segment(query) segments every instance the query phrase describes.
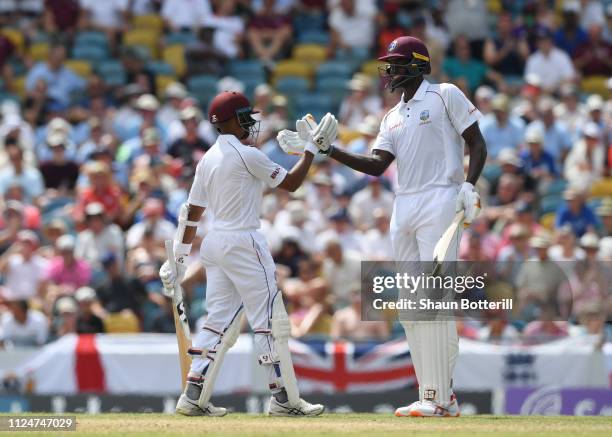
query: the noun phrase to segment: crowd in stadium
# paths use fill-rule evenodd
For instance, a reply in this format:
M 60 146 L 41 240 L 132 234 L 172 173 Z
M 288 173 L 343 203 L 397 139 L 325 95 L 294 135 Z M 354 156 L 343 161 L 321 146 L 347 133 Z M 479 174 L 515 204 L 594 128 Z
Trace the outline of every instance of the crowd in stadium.
M 162 294 L 158 271 L 165 258 L 164 240 L 173 238 L 179 206 L 186 200 L 196 164 L 216 139 L 207 117 L 207 103 L 220 90 L 244 91 L 261 112 L 260 148 L 287 169 L 298 159 L 279 149 L 275 134 L 309 111 L 318 118 L 329 111 L 336 114 L 342 126 L 337 146 L 368 154 L 383 116 L 401 97 L 388 92 L 379 81 L 376 59 L 394 38 L 408 34 L 425 40 L 432 58 L 431 82 L 450 81 L 459 86 L 485 115 L 479 124 L 488 147 L 489 160 L 478 187 L 484 201 L 481 216 L 464 234 L 460 251 L 461 260 L 509 262 L 537 258 L 541 262 L 513 273 L 512 292 L 522 313 L 515 320 L 493 317 L 489 320 L 460 323 L 460 335 L 485 341 L 531 341 L 605 332 L 612 314 L 612 2 L 591 0 L 115 0 L 0 0 L 0 347 L 43 344 L 67 333 L 120 332 L 175 332 L 170 304 Z M 360 261 L 393 259 L 389 234 L 396 169 L 393 165 L 381 178 L 368 177 L 319 157 L 305 185 L 294 193 L 276 190 L 264 196 L 262 228 L 277 263 L 278 281 L 288 307 L 294 336 L 381 340 L 403 335 L 397 323 L 360 321 Z M 195 330 L 205 314 L 206 279 L 196 252 L 207 227 L 202 224 L 184 286 Z M 565 321 L 549 320 L 538 312 L 539 305 L 552 301 L 564 311 Z M 550 274 L 552 262 L 559 262 L 566 275 Z

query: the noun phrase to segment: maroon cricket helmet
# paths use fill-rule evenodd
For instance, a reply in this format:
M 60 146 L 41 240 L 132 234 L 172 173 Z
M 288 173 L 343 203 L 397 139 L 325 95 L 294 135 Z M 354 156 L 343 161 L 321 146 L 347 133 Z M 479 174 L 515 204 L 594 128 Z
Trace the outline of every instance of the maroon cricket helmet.
M 408 36 L 403 36 L 397 38 L 390 43 L 387 49 L 387 54 L 379 58 L 380 61 L 386 62 L 394 58 L 417 59 L 429 63 L 430 59 L 428 50 L 424 43 L 419 38 Z
M 237 115 L 240 122 L 244 115 L 248 115 L 258 113 L 258 111 L 253 111 L 251 104 L 246 96 L 239 92 L 225 91 L 217 95 L 211 102 L 209 106 L 209 121 L 213 124 L 227 121 Z

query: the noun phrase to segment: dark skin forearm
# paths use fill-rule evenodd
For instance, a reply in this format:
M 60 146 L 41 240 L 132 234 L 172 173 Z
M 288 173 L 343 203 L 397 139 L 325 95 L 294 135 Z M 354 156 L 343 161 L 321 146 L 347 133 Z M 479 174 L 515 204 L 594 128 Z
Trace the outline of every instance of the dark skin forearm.
M 192 204 L 188 204 L 188 221 L 199 222 L 206 208 L 197 206 Z M 182 243 L 187 244 L 191 244 L 196 235 L 197 230 L 197 226 L 186 226 L 185 229 L 182 240 Z
M 394 155 L 389 152 L 377 149 L 373 150 L 371 155 L 356 154 L 337 148 L 333 148 L 329 156 L 339 162 L 357 171 L 374 176 L 381 176 L 395 158 Z
M 486 144 L 483 138 L 477 123 L 475 122 L 464 131 L 462 135 L 468 147 L 469 161 L 468 174 L 465 180 L 475 186 L 486 162 L 487 154 Z
M 314 156 L 311 152 L 305 151 L 301 158 L 287 174 L 285 178 L 278 186 L 280 188 L 292 192 L 296 191 L 301 185 L 305 179 L 312 163 Z

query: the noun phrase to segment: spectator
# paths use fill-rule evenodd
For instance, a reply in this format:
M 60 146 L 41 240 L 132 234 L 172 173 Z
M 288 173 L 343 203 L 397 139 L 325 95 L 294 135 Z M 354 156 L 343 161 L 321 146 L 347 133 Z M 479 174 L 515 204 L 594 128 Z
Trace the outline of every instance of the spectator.
M 556 119 L 564 125 L 565 125 L 571 138 L 576 138 L 578 134 L 579 129 L 586 121 L 586 111 L 585 105 L 580 102 L 580 96 L 577 87 L 572 84 L 565 84 L 560 88 L 561 102 L 554 107 L 554 112 Z
M 527 129 L 540 129 L 544 134 L 544 149 L 552 155 L 555 159 L 556 163 L 563 163 L 571 146 L 571 138 L 565 125 L 556 119 L 554 112 L 555 103 L 553 99 L 549 97 L 542 97 L 537 106 L 539 118 L 528 125 Z
M 72 193 L 76 185 L 77 180 L 79 176 L 79 168 L 76 162 L 69 160 L 66 156 L 66 147 L 67 137 L 62 133 L 57 132 L 50 135 L 47 142 L 52 151 L 52 156 L 51 160 L 41 163 L 40 169 L 47 189 L 52 189 L 57 191 L 59 195 L 64 195 Z
M 565 0 L 562 11 L 563 14 L 561 27 L 555 32 L 554 37 L 555 45 L 565 51 L 570 57 L 574 58 L 577 48 L 588 41 L 589 37 L 585 31 L 580 25 L 579 15 L 581 11 L 580 0 Z
M 201 113 L 196 107 L 190 106 L 183 109 L 180 113 L 180 119 L 185 128 L 185 135 L 173 142 L 168 150 L 168 154 L 174 158 L 179 158 L 184 166 L 193 167 L 197 164 L 205 152 L 210 148 L 210 144 L 200 136 L 198 127 L 202 117 Z
M 78 307 L 73 297 L 68 296 L 60 297 L 55 304 L 56 313 L 57 315 L 53 323 L 56 336 L 61 337 L 68 334 L 77 334 Z
M 161 14 L 169 28 L 173 31 L 191 31 L 196 32 L 206 21 L 212 13 L 209 0 L 194 1 L 190 0 L 165 0 L 161 10 Z
M 145 232 L 149 229 L 153 234 L 154 241 L 162 245 L 165 240 L 173 239 L 175 231 L 175 226 L 169 221 L 164 218 L 164 203 L 159 199 L 153 198 L 149 198 L 145 200 L 143 207 L 143 220 L 133 225 L 128 231 L 126 237 L 127 248 L 132 249 L 137 247 L 142 240 Z
M 161 107 L 157 115 L 160 124 L 167 125 L 180 119 L 180 113 L 182 109 L 182 101 L 188 97 L 187 90 L 183 84 L 179 82 L 171 82 L 166 88 L 164 92 L 165 102 Z
M 237 0 L 225 0 L 223 1 L 218 1 L 214 3 L 214 14 L 209 15 L 205 21 L 206 26 L 214 28 L 213 44 L 216 49 L 229 59 L 233 59 L 239 57 L 242 53 L 242 42 L 245 26 L 242 17 L 237 14 Z
M 369 153 L 370 149 L 378 134 L 380 126 L 380 122 L 379 118 L 373 115 L 367 115 L 357 127 L 357 131 L 361 136 L 351 141 L 346 147 L 353 153 L 360 153 L 365 154 Z
M 79 76 L 65 66 L 66 52 L 65 46 L 55 42 L 50 48 L 48 58 L 46 62 L 38 62 L 28 73 L 26 79 L 26 91 L 32 92 L 40 80 L 44 81 L 47 86 L 47 95 L 62 105 L 66 105 L 70 104 L 73 93 L 84 89 L 86 84 L 83 78 Z
M 566 272 L 571 272 L 576 262 L 584 259 L 586 255 L 583 249 L 576 245 L 576 238 L 571 226 L 567 224 L 558 229 L 557 244 L 552 246 L 549 250 L 549 256 L 553 261 L 557 261 L 562 268 L 567 268 Z
M 525 141 L 527 148 L 521 152 L 520 158 L 525 172 L 540 182 L 547 182 L 557 177 L 558 175 L 555 164 L 555 160 L 551 154 L 543 149 L 543 145 L 544 137 L 540 129 L 536 127 L 531 127 L 526 130 Z
M 575 78 L 575 71 L 569 56 L 562 50 L 554 46 L 551 31 L 547 29 L 540 29 L 537 34 L 537 51 L 531 54 L 527 60 L 525 71 L 525 78 L 531 75 L 535 75 L 540 81 L 542 88 L 546 91 L 556 91 L 563 83 L 572 82 Z
M 350 93 L 342 102 L 339 112 L 339 121 L 343 124 L 352 129 L 356 129 L 363 121 L 366 116 L 371 115 L 375 115 L 379 113 L 381 109 L 382 103 L 379 97 L 371 94 L 372 88 L 372 79 L 366 75 L 361 73 L 356 73 L 349 82 L 348 86 Z
M 45 9 L 43 19 L 45 32 L 50 34 L 61 33 L 73 33 L 78 26 L 81 12 L 80 7 L 79 0 L 45 0 Z
M 497 34 L 495 38 L 490 37 L 485 41 L 484 50 L 484 59 L 488 66 L 504 76 L 520 77 L 523 75 L 526 60 L 530 53 L 529 47 L 526 38 L 520 34 L 514 33 L 512 16 L 510 12 L 503 12 L 498 16 L 497 25 Z
M 361 259 L 356 253 L 345 250 L 339 240 L 329 240 L 325 247 L 325 254 L 326 258 L 323 264 L 322 271 L 322 275 L 329 284 L 331 294 L 334 299 L 334 304 L 336 308 L 341 308 L 350 304 L 352 290 L 359 289 L 361 265 Z
M 7 302 L 8 312 L 0 313 L 0 347 L 5 347 L 8 345 L 19 347 L 26 346 L 30 347 L 35 346 L 42 346 L 47 340 L 49 328 L 47 319 L 43 313 L 34 309 L 30 309 L 26 300 L 11 300 Z
M 592 184 L 602 178 L 604 173 L 605 155 L 605 149 L 601 142 L 601 133 L 599 128 L 594 122 L 589 122 L 585 126 L 582 132 L 583 138 L 576 143 L 569 153 L 565 161 L 564 176 L 572 186 L 579 187 L 585 191 L 589 190 Z
M 39 240 L 35 233 L 29 230 L 22 230 L 17 233 L 16 241 L 0 258 L 0 272 L 2 275 L 4 284 L 6 288 L 4 292 L 6 298 L 14 300 L 27 300 L 36 298 L 41 296 L 41 285 L 43 281 L 43 274 L 48 261 L 36 253 L 39 246 Z
M 574 62 L 576 67 L 584 77 L 597 76 L 601 76 L 605 77 L 609 76 L 612 71 L 612 43 L 606 42 L 603 38 L 603 27 L 599 24 L 593 24 L 589 29 L 589 38 L 586 40 L 576 49 Z
M 524 123 L 521 119 L 510 114 L 509 99 L 505 94 L 498 94 L 493 99 L 491 105 L 494 113 L 483 116 L 479 123 L 483 136 L 487 143 L 488 155 L 491 159 L 496 159 L 500 151 L 504 148 L 510 148 L 517 149 L 523 140 L 524 128 Z
M 8 156 L 9 164 L 0 170 L 0 195 L 6 196 L 7 191 L 14 186 L 18 186 L 24 195 L 24 200 L 29 203 L 37 202 L 44 191 L 44 185 L 42 176 L 37 167 L 27 165 L 24 161 L 23 152 L 17 144 L 5 144 L 5 151 Z
M 486 313 L 487 319 L 486 324 L 478 331 L 478 340 L 496 344 L 509 344 L 514 343 L 519 339 L 520 335 L 519 331 L 511 324 L 508 321 L 502 311 L 496 312 L 492 311 Z
M 352 341 L 371 341 L 376 340 L 381 341 L 387 339 L 389 335 L 389 324 L 385 321 L 370 321 L 364 322 L 362 319 L 362 309 L 360 291 L 353 291 L 351 294 L 351 303 L 350 305 L 335 312 L 332 322 L 330 336 L 334 339 L 346 339 Z
M 566 321 L 544 320 L 534 320 L 526 325 L 523 331 L 523 338 L 526 343 L 533 344 L 542 343 L 563 338 L 568 336 L 568 325 Z
M 109 40 L 113 43 L 117 33 L 124 31 L 128 12 L 127 7 L 129 2 L 122 0 L 108 0 L 101 2 L 94 0 L 80 0 L 82 10 L 81 27 L 107 32 Z
M 600 205 L 597 209 L 597 214 L 600 218 L 603 225 L 603 232 L 604 236 L 608 237 L 612 236 L 612 196 L 604 198 Z
M 381 209 L 386 216 L 391 215 L 393 209 L 394 195 L 383 187 L 379 178 L 371 176 L 367 176 L 368 182 L 367 186 L 353 195 L 349 205 L 349 212 L 352 221 L 358 229 L 363 231 L 372 228 L 375 218 L 373 212 L 377 209 Z
M 106 275 L 105 281 L 96 288 L 96 294 L 105 310 L 111 313 L 118 313 L 124 311 L 130 311 L 137 315 L 141 316 L 141 308 L 147 297 L 147 291 L 143 283 L 135 277 L 122 273 L 121 267 L 113 253 L 108 253 L 102 260 L 102 265 L 105 271 Z
M 447 5 L 444 20 L 448 28 L 451 38 L 455 38 L 459 35 L 463 35 L 467 37 L 469 41 L 473 41 L 475 46 L 481 45 L 488 35 L 488 27 L 489 29 L 487 9 L 485 4 L 468 0 L 450 0 Z
M 120 59 L 126 73 L 126 81 L 131 84 L 135 84 L 141 87 L 143 93 L 150 93 L 155 92 L 155 74 L 145 65 L 146 57 L 141 48 L 133 46 L 127 46 L 122 49 Z
M 292 36 L 292 31 L 289 16 L 277 13 L 274 9 L 275 0 L 263 0 L 262 8 L 253 16 L 248 24 L 246 35 L 249 46 L 253 54 L 258 58 L 266 63 L 270 63 L 280 57 L 287 48 Z
M 120 199 L 121 193 L 114 181 L 109 166 L 103 162 L 97 161 L 89 162 L 85 167 L 85 172 L 89 180 L 89 185 L 80 192 L 77 198 L 77 214 L 78 218 L 82 218 L 86 206 L 91 203 L 101 203 L 104 207 L 104 212 L 107 218 L 111 221 L 116 221 L 121 213 L 121 208 Z
M 374 40 L 375 24 L 375 2 L 372 0 L 337 0 L 331 2 L 328 22 L 330 27 L 331 35 L 330 54 L 335 54 L 338 50 L 348 52 L 347 54 L 356 49 L 370 49 Z
M 102 260 L 109 254 L 113 254 L 120 264 L 123 265 L 124 255 L 124 237 L 120 227 L 113 223 L 108 223 L 104 213 L 104 206 L 100 203 L 95 202 L 88 204 L 85 208 L 85 228 L 77 234 L 75 250 L 75 256 L 88 262 L 92 268 L 102 271 Z
M 50 260 L 44 272 L 46 293 L 48 298 L 53 298 L 58 295 L 72 295 L 77 288 L 88 285 L 91 278 L 91 269 L 89 265 L 86 261 L 75 256 L 75 238 L 71 235 L 64 235 L 57 240 L 56 245 L 57 255 Z
M 466 37 L 459 35 L 454 39 L 454 45 L 453 56 L 447 58 L 443 63 L 443 70 L 445 74 L 463 90 L 470 95 L 486 80 L 500 84 L 504 80 L 498 73 L 490 69 L 482 62 L 472 57 L 470 46 L 469 42 Z
M 90 287 L 81 287 L 75 291 L 75 298 L 78 304 L 78 314 L 76 330 L 80 334 L 95 334 L 104 332 L 104 326 L 102 318 L 96 315 L 96 306 L 97 302 L 95 290 Z
M 571 187 L 562 194 L 566 202 L 560 205 L 556 213 L 555 227 L 560 228 L 567 223 L 571 226 L 576 236 L 580 237 L 589 231 L 595 231 L 599 226 L 599 222 L 594 212 L 585 202 L 584 194 L 581 190 Z

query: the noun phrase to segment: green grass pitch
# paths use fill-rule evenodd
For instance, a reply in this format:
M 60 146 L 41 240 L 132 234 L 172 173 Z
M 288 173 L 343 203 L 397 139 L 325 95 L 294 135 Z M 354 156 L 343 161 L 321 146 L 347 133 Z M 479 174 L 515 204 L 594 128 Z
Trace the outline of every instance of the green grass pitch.
M 475 434 L 510 435 L 553 435 L 557 436 L 598 435 L 612 435 L 612 417 L 561 417 L 473 416 L 454 419 L 398 418 L 388 414 L 327 414 L 314 418 L 273 418 L 260 415 L 232 414 L 222 418 L 187 417 L 159 414 L 111 414 L 89 415 L 77 415 L 77 432 L 17 432 L 10 435 L 63 436 L 192 436 L 200 435 L 213 436 L 323 436 L 356 435 L 379 436 L 412 434 L 417 435 L 458 435 L 471 436 Z M 0 436 L 10 434 L 0 432 Z

